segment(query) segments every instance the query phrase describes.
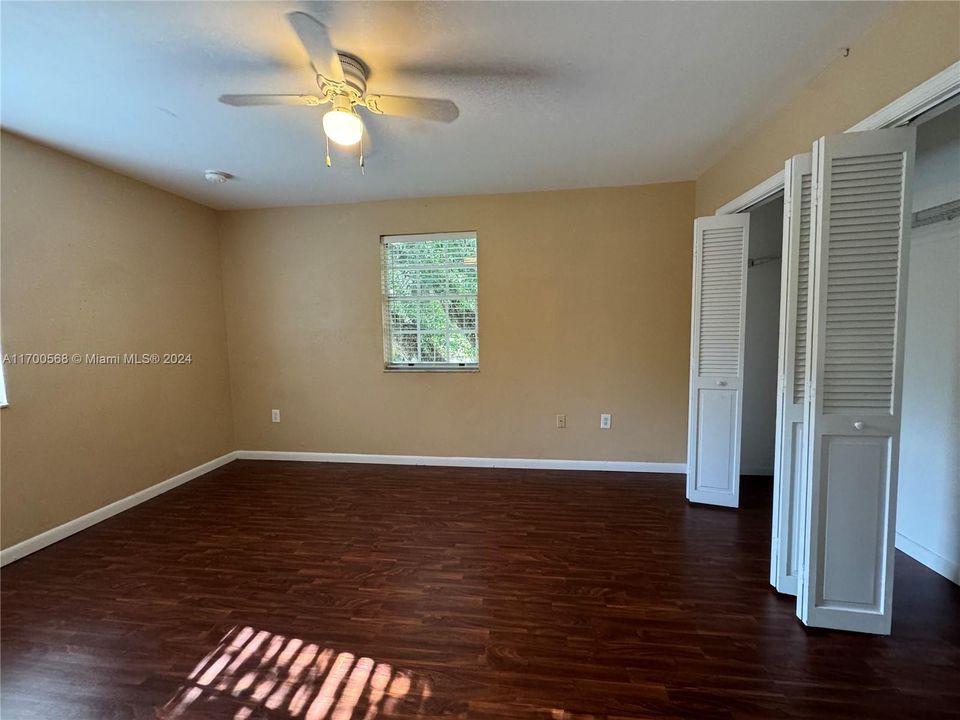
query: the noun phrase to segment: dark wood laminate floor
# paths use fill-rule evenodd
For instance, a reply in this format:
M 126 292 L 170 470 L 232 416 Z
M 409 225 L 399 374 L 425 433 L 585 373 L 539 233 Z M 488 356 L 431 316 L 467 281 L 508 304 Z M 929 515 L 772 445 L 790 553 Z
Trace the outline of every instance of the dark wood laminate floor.
M 897 558 L 894 629 L 890 638 L 805 630 L 794 617 L 794 601 L 774 594 L 767 585 L 770 505 L 769 482 L 744 481 L 744 507 L 735 512 L 687 505 L 677 476 L 403 467 L 239 461 L 2 569 L 2 720 L 112 718 L 325 718 L 448 717 L 561 720 L 632 718 L 943 718 L 960 716 L 960 589 L 900 553 Z

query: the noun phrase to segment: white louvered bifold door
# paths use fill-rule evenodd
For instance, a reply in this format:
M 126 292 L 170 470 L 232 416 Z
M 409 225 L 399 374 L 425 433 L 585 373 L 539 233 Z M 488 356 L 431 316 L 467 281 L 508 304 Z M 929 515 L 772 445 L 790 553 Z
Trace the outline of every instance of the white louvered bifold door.
M 901 388 L 907 268 L 915 128 L 902 128 L 825 137 L 816 143 L 814 153 L 816 200 L 809 375 L 807 479 L 808 495 L 805 505 L 803 554 L 798 599 L 798 615 L 806 625 L 882 634 L 890 633 L 901 400 Z
M 687 498 L 691 501 L 733 507 L 738 506 L 744 329 L 748 247 L 749 215 L 735 214 L 700 218 L 695 221 L 691 346 L 691 366 L 688 444 Z
M 796 155 L 785 163 L 784 220 L 781 288 L 777 407 L 770 582 L 780 593 L 797 594 L 797 571 L 799 559 L 799 527 L 805 441 L 803 420 L 805 389 L 805 376 L 811 235 L 811 154 Z

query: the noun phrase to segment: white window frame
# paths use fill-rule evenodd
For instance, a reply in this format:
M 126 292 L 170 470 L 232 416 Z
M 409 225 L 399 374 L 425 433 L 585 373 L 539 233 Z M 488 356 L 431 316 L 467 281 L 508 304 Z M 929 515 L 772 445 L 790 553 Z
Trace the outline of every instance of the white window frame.
M 384 235 L 380 236 L 381 291 L 383 350 L 384 372 L 395 373 L 445 372 L 461 372 L 474 373 L 479 372 L 479 303 L 479 244 L 476 231 L 461 231 L 459 232 L 444 232 Z M 478 276 L 477 301 L 477 363 L 421 363 L 399 364 L 391 362 L 392 335 L 390 321 L 386 271 L 386 248 L 390 243 L 401 242 L 405 243 L 472 238 L 477 244 L 477 272 Z
M 0 408 L 8 407 L 8 400 L 5 382 L 5 363 L 2 362 L 2 357 L 3 355 L 2 348 L 0 348 Z

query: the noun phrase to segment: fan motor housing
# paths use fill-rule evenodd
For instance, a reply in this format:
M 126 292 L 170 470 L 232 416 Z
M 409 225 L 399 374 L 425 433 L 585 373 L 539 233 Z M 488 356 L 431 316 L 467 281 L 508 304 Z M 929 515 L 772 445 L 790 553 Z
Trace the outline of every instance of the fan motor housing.
M 345 91 L 350 96 L 352 101 L 355 102 L 362 98 L 366 91 L 366 84 L 369 71 L 365 63 L 355 56 L 341 52 L 337 52 L 341 63 L 344 76 L 344 83 L 340 88 L 341 92 Z

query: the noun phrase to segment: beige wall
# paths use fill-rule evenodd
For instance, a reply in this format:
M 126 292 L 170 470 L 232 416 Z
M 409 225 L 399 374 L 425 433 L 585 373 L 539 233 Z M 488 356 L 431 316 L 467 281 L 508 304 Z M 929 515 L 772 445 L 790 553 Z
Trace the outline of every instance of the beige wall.
M 166 479 L 233 449 L 216 216 L 213 211 L 10 134 L 2 133 L 2 200 L 0 232 L 2 271 L 3 352 L 8 353 L 192 352 L 193 364 L 180 366 L 6 366 L 10 407 L 0 410 L 2 429 L 2 545 L 6 547 Z
M 889 103 L 960 58 L 960 2 L 906 2 L 889 12 L 854 45 L 849 57 L 837 59 L 783 108 L 700 177 L 696 185 L 696 207 L 698 216 L 713 214 L 717 208 L 783 168 L 784 161 L 791 155 L 809 151 L 813 140 L 827 134 L 840 133 Z
M 239 449 L 501 457 L 684 461 L 688 370 L 693 183 L 681 183 L 625 188 L 430 199 L 223 213 L 220 228 L 236 441 Z M 452 230 L 478 231 L 480 373 L 383 373 L 379 235 Z M 613 429 L 599 430 L 599 413 L 613 413 Z M 557 413 L 567 414 L 567 429 L 554 428 Z M 270 423 L 271 408 L 282 410 L 282 423 Z

